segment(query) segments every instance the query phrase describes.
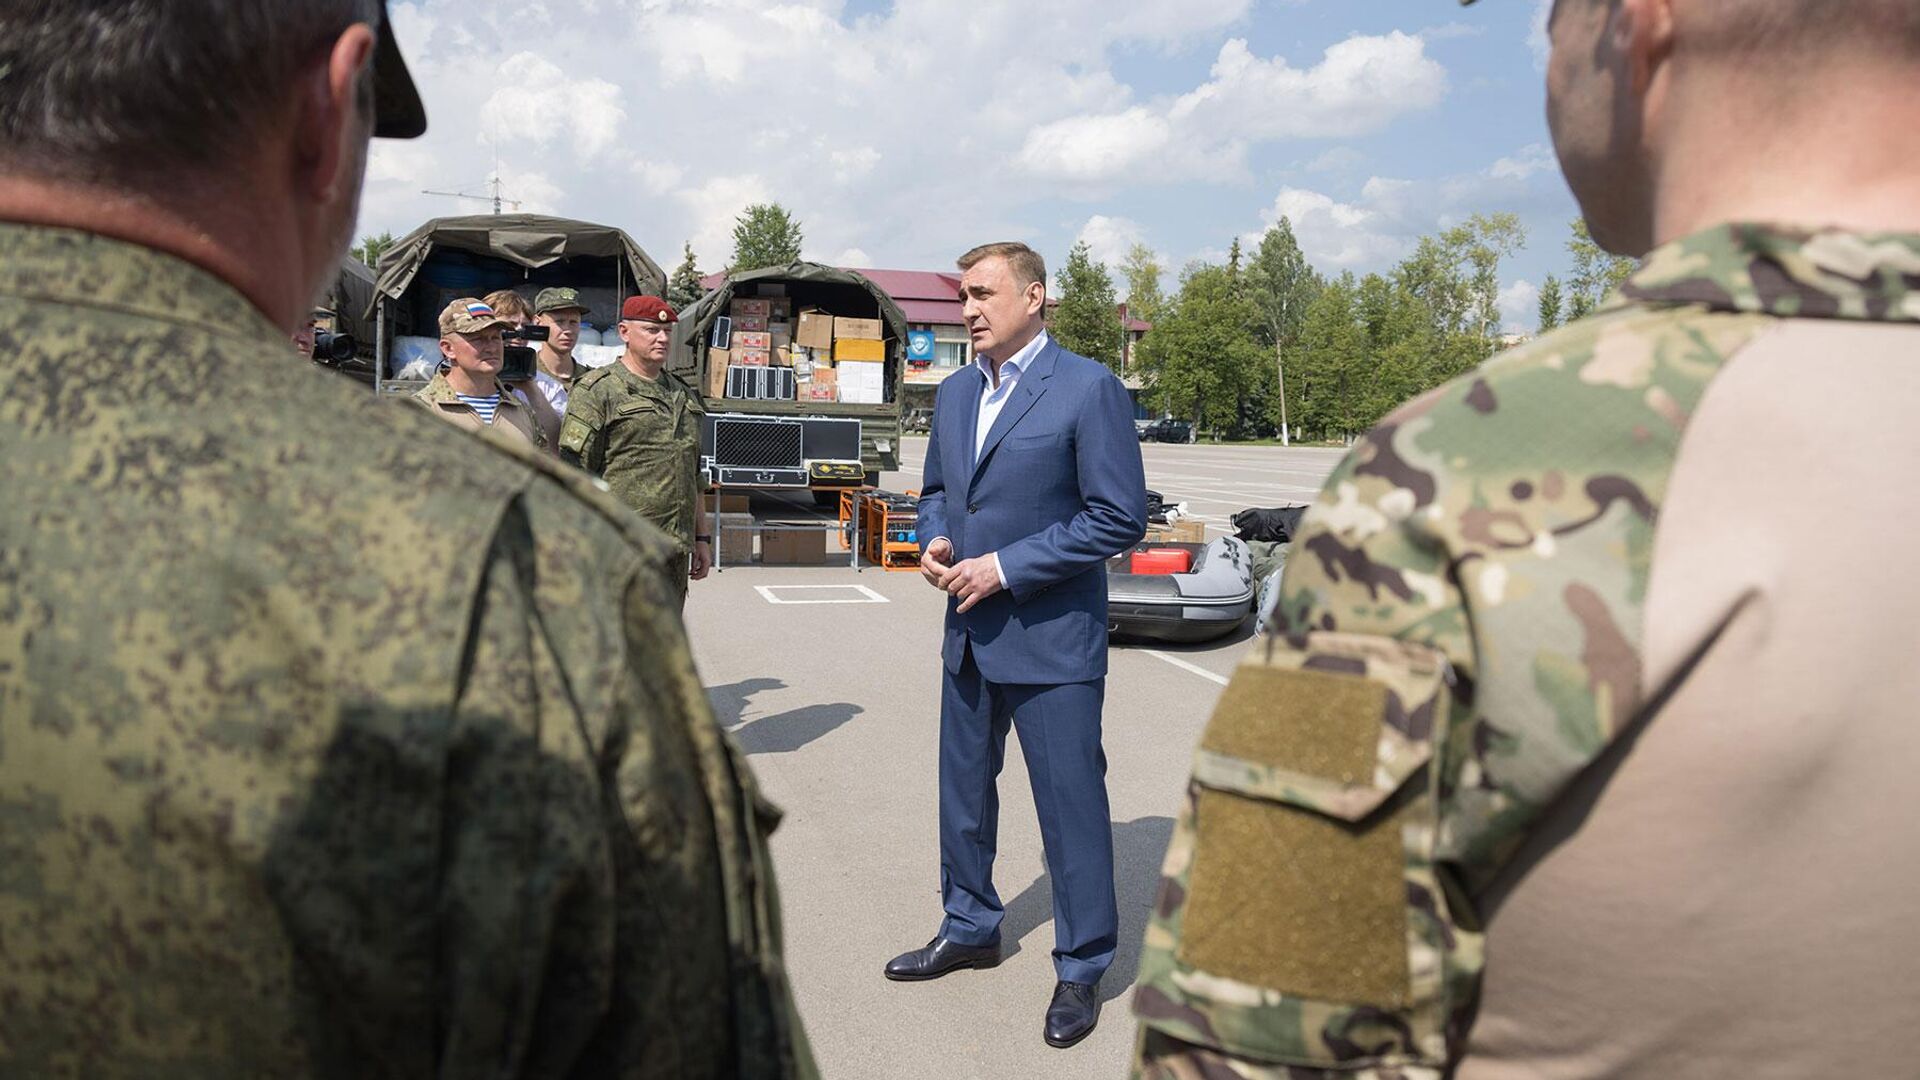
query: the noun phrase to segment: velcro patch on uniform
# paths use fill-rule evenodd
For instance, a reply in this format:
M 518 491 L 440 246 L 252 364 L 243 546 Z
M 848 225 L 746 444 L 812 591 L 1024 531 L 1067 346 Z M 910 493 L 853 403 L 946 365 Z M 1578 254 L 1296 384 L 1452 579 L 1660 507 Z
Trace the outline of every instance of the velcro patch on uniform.
M 1359 676 L 1308 670 L 1243 667 L 1224 692 L 1202 737 L 1201 748 L 1218 754 L 1352 785 L 1372 781 L 1387 696 L 1385 685 Z
M 1195 805 L 1195 846 L 1178 960 L 1192 969 L 1300 999 L 1400 1010 L 1412 1002 L 1403 821 L 1419 800 L 1397 799 L 1359 823 L 1350 823 L 1308 807 L 1202 786 Z M 1377 758 L 1388 689 L 1364 677 L 1305 670 L 1243 668 L 1223 698 L 1202 739 L 1203 749 L 1258 764 L 1357 785 L 1369 781 Z
M 569 417 L 564 420 L 560 433 L 560 447 L 576 455 L 582 453 L 594 430 L 582 420 L 576 417 Z

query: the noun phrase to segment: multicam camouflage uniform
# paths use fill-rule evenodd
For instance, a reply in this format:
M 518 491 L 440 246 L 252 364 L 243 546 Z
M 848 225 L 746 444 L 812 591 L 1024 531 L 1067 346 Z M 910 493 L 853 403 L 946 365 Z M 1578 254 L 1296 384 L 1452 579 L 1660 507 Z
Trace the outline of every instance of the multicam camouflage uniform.
M 462 401 L 443 370 L 435 374 L 432 380 L 408 398 L 430 413 L 457 427 L 475 434 L 489 433 L 522 447 L 548 451 L 549 444 L 538 413 L 526 391 L 504 384 L 498 384 L 500 399 L 494 423 L 488 424 L 469 406 Z M 531 396 L 539 396 L 536 389 Z
M 788 1077 L 814 1072 L 781 965 L 778 907 L 765 839 L 776 817 L 708 710 L 674 606 L 675 548 L 558 463 L 463 438 L 416 409 L 396 407 L 292 358 L 286 338 L 229 286 L 173 257 L 77 231 L 0 225 L 0 779 L 0 1075 L 44 1077 Z
M 617 498 L 659 528 L 680 546 L 681 563 L 690 554 L 696 533 L 700 427 L 705 410 L 700 397 L 675 375 L 663 372 L 657 380 L 645 379 L 617 362 L 577 378 L 569 399 L 560 439 L 561 457 L 603 477 Z M 681 574 L 680 589 L 685 592 L 685 574 Z
M 1747 618 L 1777 639 L 1790 598 L 1735 588 L 1693 639 L 1646 619 L 1656 537 L 1683 447 L 1710 385 L 1733 385 L 1732 361 L 1768 353 L 1791 368 L 1831 364 L 1869 342 L 1890 357 L 1880 395 L 1908 392 L 1920 321 L 1920 237 L 1728 226 L 1660 248 L 1597 315 L 1518 349 L 1396 411 L 1338 466 L 1307 518 L 1283 577 L 1279 634 L 1242 664 L 1205 731 L 1149 928 L 1134 1008 L 1141 1022 L 1135 1077 L 1437 1077 L 1479 1052 L 1467 1037 L 1484 984 L 1489 888 L 1526 842 L 1561 843 L 1535 835 L 1575 778 L 1643 722 L 1699 726 L 1731 713 L 1758 734 L 1771 707 L 1792 730 L 1803 707 L 1716 703 L 1676 717 L 1690 685 L 1717 662 L 1726 685 L 1755 680 L 1752 658 L 1712 656 L 1718 635 Z M 1712 1021 L 1683 1016 L 1664 1051 L 1704 1074 L 1732 1075 L 1729 1054 L 1770 1054 L 1761 1032 L 1726 1023 L 1736 988 L 1719 984 L 1690 998 Z M 1862 494 L 1897 521 L 1920 501 L 1886 485 L 1920 462 L 1885 439 Z M 1568 1076 L 1634 1071 L 1637 1036 L 1600 1015 L 1593 1040 L 1630 1048 L 1603 1067 L 1558 1067 Z M 1807 971 L 1769 972 L 1787 1018 L 1847 1013 L 1835 1000 L 1801 1003 L 1791 988 Z M 1865 1044 L 1834 1024 L 1809 1023 L 1781 1038 L 1821 1053 Z M 1859 695 L 1902 697 L 1899 666 L 1883 665 L 1841 711 L 1882 709 Z M 1837 651 L 1911 652 L 1911 618 L 1892 640 L 1867 628 Z M 1773 433 L 1757 429 L 1687 453 L 1740 457 Z M 1913 873 L 1911 836 L 1860 861 Z M 1857 988 L 1864 1000 L 1912 997 L 1895 979 Z M 1842 588 L 1872 591 L 1892 583 L 1870 565 Z M 1575 933 L 1587 910 L 1545 919 L 1552 932 Z M 1779 834 L 1719 857 L 1740 867 Z M 1783 556 L 1776 571 L 1806 592 L 1805 572 Z M 1829 462 L 1861 460 L 1842 438 L 1827 448 Z M 1808 769 L 1789 740 L 1781 769 Z M 1855 908 L 1848 932 L 1885 913 Z M 1722 743 L 1702 755 L 1715 767 L 1730 760 Z M 1832 788 L 1803 803 L 1817 809 L 1837 800 Z M 1808 714 L 1835 710 L 1816 690 Z M 1590 955 L 1565 959 L 1570 970 L 1602 962 Z M 1673 658 L 1650 664 L 1650 639 Z M 1887 716 L 1881 735 L 1912 726 Z M 1749 764 L 1731 758 L 1735 788 Z M 1667 578 L 1666 596 L 1691 583 Z

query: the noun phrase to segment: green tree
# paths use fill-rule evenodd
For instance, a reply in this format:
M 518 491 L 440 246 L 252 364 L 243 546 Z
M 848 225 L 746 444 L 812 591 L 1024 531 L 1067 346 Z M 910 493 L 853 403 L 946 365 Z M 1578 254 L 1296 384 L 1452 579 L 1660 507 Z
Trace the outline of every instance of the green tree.
M 1607 253 L 1594 242 L 1584 219 L 1580 218 L 1571 223 L 1571 236 L 1566 246 L 1572 257 L 1572 267 L 1568 283 L 1568 311 L 1570 320 L 1582 318 L 1589 314 L 1638 267 L 1637 260 Z
M 1248 295 L 1256 311 L 1255 335 L 1259 343 L 1273 353 L 1276 390 L 1271 396 L 1268 420 L 1286 436 L 1293 410 L 1298 409 L 1297 387 L 1288 384 L 1285 374 L 1287 352 L 1293 348 L 1307 307 L 1321 287 L 1321 281 L 1300 248 L 1288 218 L 1283 217 L 1266 231 L 1246 271 Z
M 1128 290 L 1128 309 L 1132 317 L 1151 323 L 1156 320 L 1166 301 L 1160 282 L 1163 269 L 1152 250 L 1143 244 L 1136 243 L 1132 246 L 1121 268 Z
M 1117 372 L 1120 367 L 1123 327 L 1120 321 L 1113 282 L 1106 266 L 1091 259 L 1088 245 L 1083 241 L 1073 246 L 1063 267 L 1056 272 L 1055 281 L 1059 300 L 1051 316 L 1050 331 L 1063 347 L 1104 364 Z
M 683 309 L 700 299 L 705 291 L 701 283 L 702 275 L 697 265 L 697 260 L 689 241 L 683 245 L 683 260 L 673 271 L 668 281 L 666 300 L 678 309 Z
M 1501 322 L 1498 305 L 1499 269 L 1502 260 L 1524 245 L 1525 233 L 1515 214 L 1474 215 L 1468 221 L 1420 241 L 1415 251 L 1393 271 L 1392 280 L 1424 309 L 1422 348 L 1429 350 L 1415 394 L 1472 369 L 1496 350 Z M 1383 350 L 1390 342 L 1376 340 L 1375 347 Z
M 1538 306 L 1538 332 L 1543 335 L 1555 329 L 1560 325 L 1563 302 L 1562 289 L 1559 279 L 1549 273 L 1539 293 Z
M 1360 317 L 1357 283 L 1350 273 L 1326 284 L 1309 304 L 1300 325 L 1298 357 L 1290 377 L 1290 391 L 1298 391 L 1295 424 L 1305 431 L 1325 437 L 1351 438 L 1367 428 L 1369 420 L 1362 401 L 1368 394 L 1368 339 Z
M 397 238 L 390 232 L 383 233 L 363 237 L 351 251 L 352 256 L 369 267 L 377 267 L 380 257 L 397 243 Z
M 729 273 L 772 266 L 784 266 L 800 258 L 803 236 L 802 226 L 788 211 L 777 203 L 749 205 L 737 218 L 733 231 L 734 253 L 728 268 Z
M 1256 314 L 1251 301 L 1240 295 L 1228 266 L 1196 264 L 1185 270 L 1179 294 L 1163 309 L 1153 331 L 1142 342 L 1140 354 L 1148 401 L 1160 411 L 1190 419 L 1217 433 L 1234 431 L 1259 387 L 1260 375 L 1270 371 L 1266 352 L 1252 334 Z

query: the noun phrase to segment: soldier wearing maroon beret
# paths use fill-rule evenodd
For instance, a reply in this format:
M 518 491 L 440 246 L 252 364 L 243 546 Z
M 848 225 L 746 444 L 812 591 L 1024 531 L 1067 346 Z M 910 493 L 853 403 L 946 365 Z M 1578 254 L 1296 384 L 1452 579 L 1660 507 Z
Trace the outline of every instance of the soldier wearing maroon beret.
M 621 305 L 619 331 L 626 348 L 619 362 L 578 377 L 568 399 L 559 439 L 561 456 L 604 478 L 617 498 L 662 530 L 682 548 L 692 580 L 704 579 L 711 561 L 710 541 L 699 512 L 698 458 L 701 421 L 704 413 L 700 395 L 676 376 L 665 371 L 671 329 L 678 315 L 668 302 L 653 296 L 634 296 Z

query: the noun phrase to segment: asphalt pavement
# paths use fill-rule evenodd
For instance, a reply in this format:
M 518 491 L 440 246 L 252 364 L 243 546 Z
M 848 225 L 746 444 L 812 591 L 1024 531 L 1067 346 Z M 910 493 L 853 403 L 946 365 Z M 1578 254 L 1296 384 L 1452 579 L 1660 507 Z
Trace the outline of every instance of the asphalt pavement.
M 941 918 L 936 829 L 936 763 L 943 596 L 912 573 L 850 570 L 832 541 L 828 566 L 736 565 L 693 585 L 686 615 L 695 655 L 717 716 L 744 748 L 767 795 L 787 812 L 772 844 L 783 897 L 788 964 L 823 1075 L 830 1080 L 1124 1076 L 1135 1029 L 1128 1009 L 1141 937 L 1194 743 L 1246 644 L 1248 631 L 1199 646 L 1113 647 L 1104 722 L 1121 928 L 1119 954 L 1099 990 L 1104 1003 L 1099 1029 L 1074 1049 L 1052 1050 L 1041 1039 L 1042 1018 L 1053 983 L 1050 887 L 1022 756 L 1010 745 L 1000 785 L 1002 805 L 996 883 L 1008 913 L 1002 930 L 1006 961 L 991 971 L 963 971 L 925 983 L 890 983 L 880 973 L 889 957 L 931 939 Z M 1153 444 L 1143 447 L 1149 486 L 1190 509 L 1217 536 L 1238 508 L 1309 502 L 1340 456 L 1338 450 Z M 882 486 L 899 492 L 918 487 L 924 439 L 903 445 L 902 472 L 885 474 Z M 759 503 L 761 517 L 803 516 L 807 509 Z

